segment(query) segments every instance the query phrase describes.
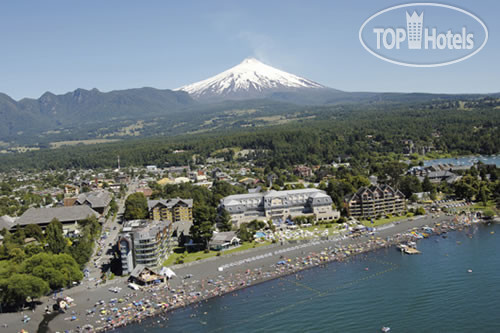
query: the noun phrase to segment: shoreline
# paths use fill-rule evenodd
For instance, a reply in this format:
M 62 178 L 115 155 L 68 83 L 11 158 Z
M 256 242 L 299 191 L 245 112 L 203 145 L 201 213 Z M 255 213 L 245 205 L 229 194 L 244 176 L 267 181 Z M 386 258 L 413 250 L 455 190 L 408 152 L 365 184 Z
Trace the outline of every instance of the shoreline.
M 138 319 L 134 319 L 121 325 L 100 327 L 95 329 L 94 332 L 106 332 L 113 331 L 122 327 L 139 324 L 143 321 L 164 315 L 177 310 L 191 306 L 195 306 L 200 303 L 216 297 L 227 295 L 238 291 L 274 280 L 295 274 L 302 271 L 316 268 L 336 262 L 341 262 L 360 255 L 376 251 L 385 248 L 391 248 L 402 242 L 405 242 L 416 239 L 405 234 L 400 237 L 386 241 L 381 240 L 379 246 L 354 248 L 349 245 L 347 249 L 343 246 L 337 251 L 351 252 L 345 255 L 332 252 L 330 254 L 326 253 L 320 253 L 319 259 L 315 253 L 316 261 L 294 268 L 293 265 L 289 266 L 272 276 L 260 278 L 252 281 L 251 283 L 241 285 L 222 292 L 186 302 L 181 305 L 169 307 L 165 309 L 156 310 Z M 462 231 L 466 228 L 468 228 L 475 224 L 488 222 L 462 223 L 457 223 L 450 221 L 450 225 L 440 226 L 438 231 L 431 234 L 439 236 L 445 233 L 453 231 Z M 429 227 L 436 228 L 435 224 Z M 328 249 L 331 250 L 331 245 Z M 354 249 L 354 251 L 348 251 Z
M 21 323 L 22 313 L 1 314 L 0 322 L 8 323 L 10 331 L 18 333 L 22 329 L 32 332 L 105 332 L 140 323 L 155 317 L 166 319 L 169 312 L 188 307 L 215 297 L 230 294 L 243 289 L 337 261 L 345 261 L 354 256 L 393 246 L 414 238 L 408 234 L 413 229 L 421 230 L 425 225 L 435 229 L 435 234 L 461 229 L 475 224 L 465 217 L 448 216 L 444 215 L 440 217 L 427 216 L 417 219 L 379 227 L 374 236 L 365 235 L 358 238 L 347 237 L 324 240 L 310 240 L 302 243 L 256 248 L 246 253 L 217 257 L 217 260 L 200 261 L 188 266 L 172 267 L 178 276 L 164 284 L 155 285 L 136 291 L 127 288 L 127 280 L 122 277 L 96 287 L 83 285 L 66 290 L 63 295 L 72 297 L 76 302 L 64 313 L 59 313 L 42 325 L 45 306 L 53 304 L 54 300 L 47 296 L 31 315 L 32 321 L 26 324 Z M 123 290 L 115 294 L 107 290 L 113 287 L 121 287 Z M 194 275 L 192 279 L 182 279 L 187 273 Z M 225 267 L 222 272 L 218 270 L 221 266 Z M 285 263 L 278 265 L 279 260 Z

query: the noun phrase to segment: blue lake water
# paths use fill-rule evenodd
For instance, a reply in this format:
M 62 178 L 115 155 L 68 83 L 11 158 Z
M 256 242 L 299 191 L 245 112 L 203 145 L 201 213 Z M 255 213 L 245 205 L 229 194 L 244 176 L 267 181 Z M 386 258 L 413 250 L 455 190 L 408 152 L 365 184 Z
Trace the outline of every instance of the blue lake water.
M 480 161 L 485 164 L 494 164 L 498 167 L 500 167 L 500 155 L 493 155 L 491 156 L 473 156 L 453 158 L 447 158 L 430 160 L 424 161 L 424 166 L 429 166 L 439 164 L 465 165 L 470 166 Z
M 487 226 L 476 226 L 466 231 L 449 233 L 446 239 L 436 236 L 420 241 L 418 245 L 423 254 L 415 256 L 403 255 L 394 248 L 386 249 L 354 258 L 350 262 L 332 263 L 323 268 L 316 268 L 301 272 L 299 278 L 294 275 L 271 281 L 190 307 L 167 314 L 168 320 L 155 323 L 159 318 L 117 330 L 120 332 L 271 332 L 380 332 L 381 326 L 391 326 L 391 332 L 500 332 L 500 224 Z

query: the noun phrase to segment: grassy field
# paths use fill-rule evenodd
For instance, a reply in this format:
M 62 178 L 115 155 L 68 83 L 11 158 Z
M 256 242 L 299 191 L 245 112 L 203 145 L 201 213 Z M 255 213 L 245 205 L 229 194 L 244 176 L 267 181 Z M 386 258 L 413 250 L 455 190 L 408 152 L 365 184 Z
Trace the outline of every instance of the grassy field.
M 487 209 L 491 209 L 496 215 L 500 215 L 500 210 L 496 208 L 496 205 L 494 201 L 492 200 L 491 200 L 487 202 L 487 206 L 482 203 L 476 203 L 471 206 L 470 205 L 470 210 L 475 211 L 484 211 Z
M 339 224 L 333 223 L 332 223 L 330 228 L 326 228 L 327 224 L 323 224 L 313 225 L 309 227 L 305 227 L 300 229 L 306 230 L 312 232 L 316 231 L 314 230 L 316 229 L 321 232 L 327 229 L 331 232 L 334 232 L 342 229 Z
M 209 251 L 207 254 L 203 251 L 194 252 L 190 253 L 184 252 L 186 253 L 175 253 L 171 254 L 167 260 L 162 264 L 165 266 L 169 266 L 174 265 L 178 258 L 180 258 L 186 263 L 205 259 L 216 256 L 218 252 L 222 256 L 241 251 L 247 250 L 252 248 L 257 247 L 263 246 L 271 244 L 271 242 L 266 242 L 258 243 L 254 242 L 250 243 L 244 243 L 240 246 L 236 248 L 224 251 Z
M 374 227 L 394 222 L 403 220 L 409 218 L 406 216 L 393 216 L 395 217 L 388 218 L 384 218 L 376 220 L 375 219 L 373 224 L 372 225 L 371 221 L 366 220 L 362 220 L 361 223 L 366 226 L 369 227 Z
M 492 200 L 491 200 L 487 202 L 485 206 L 482 202 L 478 202 L 469 207 L 474 210 L 483 210 L 489 208 L 494 208 L 495 206 L 495 202 Z
M 63 146 L 73 146 L 81 144 L 85 145 L 96 144 L 113 142 L 120 141 L 117 139 L 91 139 L 87 140 L 81 140 L 65 141 L 51 142 L 50 144 L 51 148 L 55 149 L 59 148 Z

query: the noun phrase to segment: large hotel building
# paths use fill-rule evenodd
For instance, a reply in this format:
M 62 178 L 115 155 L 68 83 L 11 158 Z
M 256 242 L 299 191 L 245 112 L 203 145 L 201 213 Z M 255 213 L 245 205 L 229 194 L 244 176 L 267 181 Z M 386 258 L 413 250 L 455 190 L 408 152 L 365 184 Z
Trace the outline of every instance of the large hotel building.
M 238 227 L 243 223 L 249 222 L 253 220 L 261 220 L 272 221 L 275 223 L 285 222 L 288 217 L 307 216 L 315 216 L 316 221 L 332 221 L 340 217 L 340 213 L 332 208 L 332 201 L 331 197 L 321 190 L 315 189 L 298 189 L 300 190 L 277 191 L 271 191 L 263 193 L 254 193 L 233 195 L 225 197 L 221 201 L 220 208 L 225 209 L 231 216 L 231 221 Z
M 369 219 L 390 214 L 400 214 L 404 212 L 406 208 L 405 203 L 405 196 L 401 191 L 393 189 L 390 185 L 373 185 L 369 187 L 361 187 L 358 191 L 348 198 L 346 200 L 346 207 L 350 216 L 362 219 Z
M 161 220 L 171 222 L 180 222 L 187 221 L 192 222 L 193 218 L 192 214 L 193 200 L 191 199 L 183 199 L 178 198 L 174 199 L 148 200 L 148 208 L 150 216 L 150 219 L 157 221 Z

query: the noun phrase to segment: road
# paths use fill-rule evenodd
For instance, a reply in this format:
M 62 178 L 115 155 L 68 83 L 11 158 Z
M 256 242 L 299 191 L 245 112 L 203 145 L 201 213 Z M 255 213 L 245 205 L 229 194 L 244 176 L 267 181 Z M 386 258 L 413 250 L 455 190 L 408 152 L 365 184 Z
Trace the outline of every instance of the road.
M 118 201 L 117 200 L 118 209 L 116 217 L 112 216 L 105 221 L 102 227 L 102 231 L 101 238 L 97 241 L 93 254 L 86 267 L 88 271 L 88 276 L 81 281 L 84 286 L 95 285 L 97 281 L 101 279 L 102 274 L 106 273 L 110 270 L 111 262 L 113 259 L 119 234 L 121 229 L 125 207 L 125 200 L 127 196 L 135 192 L 137 185 L 137 179 L 128 184 L 128 189 L 125 195 Z

